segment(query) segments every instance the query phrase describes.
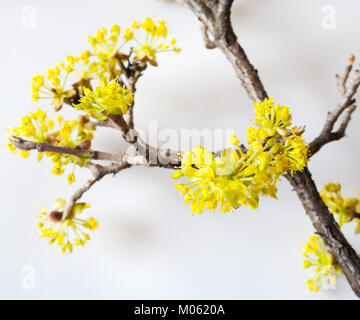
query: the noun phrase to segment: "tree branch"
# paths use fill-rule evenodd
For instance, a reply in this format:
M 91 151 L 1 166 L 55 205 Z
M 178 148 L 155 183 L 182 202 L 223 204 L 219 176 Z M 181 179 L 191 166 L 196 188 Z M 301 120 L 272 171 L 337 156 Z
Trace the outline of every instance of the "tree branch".
M 128 125 L 130 129 L 133 129 L 134 127 L 134 115 L 133 111 L 134 111 L 135 100 L 136 86 L 137 78 L 133 76 L 128 79 L 128 83 L 130 91 L 130 92 L 133 96 L 134 99 L 128 109 Z
M 357 296 L 360 297 L 360 260 L 357 254 L 345 237 L 341 231 L 332 214 L 329 213 L 328 209 L 320 197 L 319 193 L 308 169 L 306 167 L 303 172 L 298 172 L 292 177 L 289 173 L 286 177 L 294 188 L 317 232 L 323 239 L 326 245 L 332 253 L 339 264 L 351 287 Z
M 351 119 L 352 114 L 356 109 L 354 97 L 360 84 L 360 70 L 356 70 L 349 81 L 349 78 L 353 65 L 355 57 L 351 56 L 349 65 L 346 68 L 344 75 L 342 76 L 337 75 L 338 90 L 342 96 L 342 98 L 339 104 L 333 111 L 328 113 L 327 119 L 320 134 L 310 144 L 310 152 L 312 156 L 321 149 L 327 143 L 343 138 L 348 125 Z M 343 114 L 343 119 L 337 131 L 333 131 L 333 130 L 336 123 Z
M 258 72 L 249 61 L 245 52 L 238 42 L 232 27 L 230 18 L 231 8 L 233 0 L 218 0 L 214 1 L 196 0 L 175 0 L 180 3 L 184 4 L 192 10 L 203 24 L 208 32 L 214 37 L 213 44 L 217 46 L 225 55 L 233 67 L 237 75 L 252 101 L 263 101 L 268 96 L 258 75 Z
M 217 0 L 215 6 L 212 0 L 212 6 L 207 5 L 210 2 L 203 0 L 175 0 L 178 2 L 185 5 L 190 8 L 204 25 L 207 30 L 214 36 L 214 42 L 219 49 L 223 52 L 232 65 L 237 75 L 248 94 L 251 100 L 262 101 L 268 97 L 257 71 L 251 64 L 239 43 L 231 25 L 230 15 L 232 0 Z M 342 269 L 355 294 L 360 298 L 360 259 L 355 252 L 342 233 L 338 225 L 321 198 L 309 171 L 306 167 L 303 172 L 296 172 L 293 176 L 285 175 L 294 188 L 312 222 L 314 227 L 318 233 L 332 252 Z M 329 121 L 332 131 L 333 125 L 330 123 L 335 119 L 334 123 L 341 113 L 346 109 L 348 110 L 340 128 L 344 133 L 353 111 L 355 107 L 350 107 L 354 104 L 353 97 L 359 84 L 357 79 L 359 75 L 357 72 L 344 96 L 342 102 Z M 346 78 L 343 83 L 347 83 Z M 350 73 L 351 69 L 347 72 Z
M 117 162 L 122 161 L 123 155 L 121 154 L 115 154 L 99 151 L 88 150 L 84 150 L 79 148 L 70 148 L 57 146 L 40 142 L 37 143 L 14 136 L 10 138 L 10 142 L 19 149 L 27 151 L 33 150 L 37 150 L 39 152 L 50 152 L 66 154 L 76 156 L 82 158 L 86 158 L 96 160 L 107 160 Z
M 136 151 L 135 155 L 131 155 L 128 153 L 122 153 L 116 154 L 99 151 L 89 150 L 84 150 L 76 148 L 69 148 L 57 146 L 40 142 L 37 143 L 17 137 L 11 137 L 10 142 L 19 149 L 27 151 L 36 150 L 39 152 L 51 152 L 72 155 L 81 158 L 85 158 L 95 160 L 105 160 L 115 162 L 123 163 L 125 159 L 128 163 L 133 164 L 166 168 L 175 168 L 182 164 L 179 158 L 179 151 L 175 151 L 167 149 L 156 148 L 148 144 L 141 139 L 136 131 L 132 129 L 128 131 L 128 135 L 125 137 L 127 142 L 135 147 Z
M 213 41 L 209 39 L 208 31 L 208 27 L 207 26 L 203 24 L 202 27 L 203 38 L 205 43 L 206 48 L 209 49 L 213 49 L 217 47 L 216 43 Z
M 124 169 L 128 168 L 132 166 L 125 158 L 123 154 L 124 159 L 121 163 L 115 164 L 108 166 L 102 166 L 94 164 L 90 162 L 85 165 L 91 170 L 93 177 L 90 179 L 74 193 L 67 203 L 67 205 L 62 218 L 64 221 L 68 217 L 75 203 L 82 197 L 84 193 L 88 191 L 96 182 L 101 180 L 105 176 L 109 174 L 115 175 L 120 171 Z
M 118 127 L 113 124 L 110 120 L 92 120 L 91 123 L 94 127 L 105 127 L 109 128 L 118 129 Z

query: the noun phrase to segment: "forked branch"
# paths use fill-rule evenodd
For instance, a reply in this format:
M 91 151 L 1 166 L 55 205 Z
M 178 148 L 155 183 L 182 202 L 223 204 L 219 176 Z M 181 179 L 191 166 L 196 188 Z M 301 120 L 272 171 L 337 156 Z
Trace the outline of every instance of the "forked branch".
M 107 166 L 103 166 L 95 164 L 90 162 L 86 164 L 86 167 L 90 169 L 92 173 L 93 177 L 91 178 L 74 193 L 67 203 L 67 205 L 62 218 L 64 221 L 68 217 L 75 203 L 82 197 L 84 193 L 88 191 L 96 182 L 100 180 L 105 176 L 110 174 L 114 175 L 123 170 L 132 166 L 132 164 L 127 161 L 124 155 L 124 160 L 120 163 L 114 164 Z
M 310 152 L 312 156 L 317 152 L 326 144 L 333 141 L 338 140 L 344 137 L 352 114 L 356 109 L 354 97 L 360 85 L 360 70 L 355 70 L 351 76 L 351 73 L 355 57 L 351 56 L 349 63 L 345 70 L 344 74 L 341 76 L 337 75 L 337 84 L 339 92 L 341 95 L 341 100 L 338 106 L 332 111 L 328 113 L 327 119 L 319 136 L 312 141 L 310 145 Z M 343 116 L 338 129 L 334 130 L 335 123 Z

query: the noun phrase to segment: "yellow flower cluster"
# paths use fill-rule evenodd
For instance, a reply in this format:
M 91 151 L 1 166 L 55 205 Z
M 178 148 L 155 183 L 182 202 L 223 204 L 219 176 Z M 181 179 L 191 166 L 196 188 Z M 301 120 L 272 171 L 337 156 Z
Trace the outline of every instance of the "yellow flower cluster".
M 84 215 L 83 210 L 90 207 L 90 205 L 85 203 L 76 203 L 73 207 L 69 215 L 66 219 L 63 219 L 63 214 L 66 207 L 66 201 L 63 199 L 57 199 L 55 203 L 52 211 L 48 212 L 49 209 L 42 207 L 41 214 L 37 217 L 41 220 L 38 223 L 38 227 L 40 231 L 40 238 L 48 238 L 50 244 L 57 244 L 61 249 L 62 253 L 71 252 L 73 251 L 73 246 L 84 246 L 87 241 L 90 240 L 89 231 L 95 230 L 99 224 L 92 216 Z
M 195 147 L 192 152 L 183 152 L 181 169 L 172 174 L 174 179 L 186 177 L 189 182 L 174 184 L 180 193 L 185 196 L 184 201 L 190 205 L 192 212 L 198 214 L 205 210 L 215 210 L 219 204 L 222 212 L 227 212 L 244 205 L 248 205 L 255 210 L 258 206 L 260 196 L 268 196 L 276 198 L 277 189 L 276 184 L 281 175 L 289 171 L 302 170 L 308 161 L 307 152 L 308 148 L 301 136 L 303 129 L 294 128 L 290 130 L 286 128 L 291 124 L 291 117 L 287 107 L 273 105 L 273 99 L 268 99 L 261 103 L 255 103 L 256 111 L 256 117 L 255 124 L 258 128 L 251 127 L 248 131 L 248 141 L 250 149 L 244 154 L 239 146 L 240 142 L 235 135 L 230 136 L 229 140 L 237 149 L 224 149 L 220 157 L 215 158 L 214 154 L 207 151 L 201 147 Z
M 157 53 L 167 51 L 179 52 L 180 50 L 175 45 L 175 38 L 168 42 L 166 41 L 167 33 L 167 28 L 164 21 L 160 21 L 156 24 L 151 18 L 146 18 L 142 23 L 134 22 L 131 28 L 126 28 L 122 35 L 119 25 L 112 26 L 109 33 L 105 28 L 98 30 L 95 37 L 88 37 L 92 50 L 86 50 L 79 56 L 67 56 L 65 62 L 61 62 L 53 68 L 50 68 L 45 75 L 35 75 L 32 79 L 32 93 L 34 102 L 40 99 L 50 99 L 56 111 L 60 110 L 64 103 L 70 104 L 77 103 L 79 99 L 83 96 L 85 91 L 93 91 L 91 81 L 96 79 L 108 82 L 115 79 L 117 80 L 123 72 L 125 62 L 139 63 L 141 62 L 145 64 L 145 69 L 147 61 L 153 65 L 157 65 L 156 58 Z M 70 87 L 65 86 L 70 78 L 75 79 Z M 128 54 L 123 53 L 121 50 L 125 50 L 124 45 L 127 45 Z
M 167 27 L 165 21 L 154 22 L 151 18 L 147 18 L 142 22 L 134 22 L 131 28 L 126 28 L 121 35 L 121 28 L 117 25 L 112 26 L 109 33 L 105 28 L 98 30 L 95 37 L 89 37 L 89 41 L 99 61 L 98 65 L 100 72 L 100 78 L 106 75 L 108 80 L 112 80 L 121 74 L 123 70 L 115 68 L 119 65 L 128 59 L 130 59 L 130 55 L 124 53 L 125 45 L 130 46 L 135 54 L 134 61 L 148 62 L 157 67 L 156 57 L 157 53 L 171 51 L 180 52 L 180 49 L 175 46 L 177 40 L 173 39 L 167 42 Z
M 32 89 L 33 101 L 38 101 L 38 99 L 51 99 L 51 102 L 55 109 L 57 111 L 61 109 L 64 102 L 70 102 L 73 97 L 77 94 L 81 94 L 84 87 L 90 87 L 90 81 L 92 77 L 97 71 L 98 66 L 96 62 L 90 63 L 90 57 L 93 55 L 86 49 L 79 57 L 67 56 L 65 63 L 61 62 L 55 67 L 48 70 L 45 76 L 41 75 L 35 75 L 32 79 Z M 65 89 L 67 81 L 73 74 L 76 80 L 70 89 Z
M 207 151 L 201 147 L 195 147 L 192 152 L 184 152 L 182 160 L 181 170 L 177 171 L 173 174 L 173 178 L 177 179 L 184 176 L 190 181 L 184 184 L 180 183 L 175 184 L 175 186 L 181 194 L 185 195 L 184 199 L 187 204 L 191 203 L 190 207 L 193 213 L 200 213 L 204 210 L 215 210 L 219 204 L 222 212 L 226 212 L 243 205 L 248 205 L 254 209 L 258 207 L 259 195 L 267 195 L 276 198 L 276 187 L 274 178 L 267 170 L 263 170 L 264 163 L 260 161 L 268 161 L 265 156 L 259 155 L 259 162 L 255 161 L 256 156 L 249 154 L 243 154 L 239 148 L 238 150 L 228 149 L 224 150 L 219 158 L 215 158 L 213 153 Z
M 133 101 L 133 97 L 130 93 L 128 89 L 122 87 L 114 80 L 110 82 L 102 81 L 101 80 L 102 84 L 96 88 L 94 92 L 86 88 L 84 90 L 84 97 L 82 97 L 79 104 L 74 104 L 74 108 L 75 107 L 80 110 L 83 110 L 93 117 L 100 120 L 106 120 L 108 115 L 115 115 L 120 113 L 125 114 L 127 113 L 128 107 Z
M 302 248 L 304 259 L 303 264 L 304 268 L 315 267 L 314 274 L 306 283 L 310 291 L 317 291 L 321 288 L 327 289 L 331 288 L 335 289 L 336 279 L 336 274 L 340 274 L 342 273 L 341 269 L 338 264 L 334 261 L 334 257 L 327 249 L 325 245 L 323 240 L 317 235 L 311 235 L 308 242 L 304 244 Z
M 357 227 L 355 233 L 360 233 L 360 201 L 359 197 L 355 198 L 348 198 L 344 199 L 341 195 L 341 184 L 328 183 L 320 193 L 323 200 L 329 209 L 330 213 L 338 215 L 338 222 L 340 227 L 345 223 L 351 222 L 354 219 L 357 223 Z
M 167 35 L 167 27 L 165 21 L 159 21 L 156 23 L 150 18 L 146 18 L 142 23 L 134 22 L 132 26 L 136 35 L 134 38 L 138 46 L 134 47 L 133 50 L 136 55 L 133 59 L 138 60 L 145 62 L 149 61 L 149 63 L 155 66 L 157 65 L 156 58 L 157 53 L 169 51 L 180 52 L 180 49 L 175 46 L 177 40 L 173 39 L 169 42 L 166 41 Z M 143 31 L 146 34 L 142 34 Z
M 29 114 L 21 119 L 21 124 L 19 127 L 9 128 L 8 132 L 10 136 L 28 139 L 36 143 L 42 142 L 56 146 L 71 148 L 82 147 L 86 144 L 86 149 L 90 149 L 94 128 L 89 121 L 88 117 L 83 116 L 76 120 L 69 121 L 65 120 L 59 115 L 56 120 L 48 119 L 46 113 L 40 109 L 35 112 Z M 53 174 L 60 175 L 64 173 L 65 166 L 71 163 L 74 165 L 84 166 L 87 161 L 86 157 L 78 157 L 73 155 L 51 152 L 41 152 L 37 155 L 40 162 L 44 154 L 52 160 L 55 165 L 52 171 Z M 29 155 L 29 151 L 20 150 L 19 152 L 22 157 L 27 158 Z M 8 146 L 12 152 L 16 152 L 17 148 L 11 143 L 11 137 Z M 76 180 L 72 172 L 68 177 L 68 182 L 71 183 Z
M 308 160 L 308 147 L 303 140 L 302 135 L 304 131 L 304 127 L 300 128 L 296 127 L 288 128 L 291 124 L 292 118 L 288 107 L 274 104 L 273 98 L 269 98 L 260 103 L 254 101 L 255 109 L 255 118 L 254 123 L 255 127 L 250 127 L 247 131 L 247 138 L 250 149 L 268 151 L 272 156 L 279 171 L 280 175 L 287 171 L 293 172 L 296 171 L 302 171 Z
M 118 63 L 122 63 L 122 61 L 130 57 L 120 51 L 128 41 L 132 40 L 132 35 L 130 29 L 126 29 L 124 34 L 122 38 L 120 38 L 120 28 L 117 24 L 111 27 L 109 34 L 105 27 L 98 30 L 95 37 L 88 37 L 89 41 L 94 51 L 94 55 L 97 59 L 98 72 L 99 78 L 105 78 L 111 80 L 117 77 L 122 73 L 121 69 L 116 69 Z
M 126 114 L 133 101 L 133 97 L 130 91 L 134 82 L 142 75 L 148 64 L 157 65 L 157 53 L 167 51 L 180 52 L 175 45 L 176 39 L 166 40 L 168 31 L 164 21 L 155 22 L 147 17 L 142 23 L 134 22 L 131 28 L 127 28 L 122 31 L 118 25 L 112 26 L 109 32 L 104 28 L 98 30 L 95 37 L 88 37 L 91 49 L 83 52 L 78 56 L 68 56 L 62 61 L 42 74 L 35 75 L 32 79 L 32 97 L 34 102 L 43 99 L 49 99 L 54 107 L 55 111 L 59 111 L 65 103 L 87 113 L 87 115 L 81 115 L 78 120 L 68 121 L 59 116 L 56 120 L 48 119 L 46 113 L 40 109 L 22 118 L 20 126 L 8 129 L 10 137 L 7 145 L 11 152 L 17 152 L 26 159 L 30 154 L 28 150 L 16 149 L 15 137 L 38 143 L 37 147 L 45 147 L 38 154 L 39 161 L 45 156 L 49 157 L 55 164 L 51 172 L 56 175 L 63 175 L 66 165 L 73 164 L 73 170 L 67 177 L 69 185 L 75 181 L 74 169 L 76 165 L 83 166 L 87 163 L 88 157 L 86 151 L 79 156 L 57 152 L 62 150 L 54 147 L 68 148 L 85 151 L 90 150 L 95 128 L 88 116 L 101 120 L 105 120 L 111 115 Z M 47 213 L 44 210 L 40 216 L 46 220 L 38 223 L 43 237 L 49 237 L 52 242 L 57 242 L 61 247 L 63 252 L 72 251 L 72 243 L 69 237 L 70 232 L 76 233 L 75 244 L 82 245 L 89 239 L 88 234 L 83 232 L 83 229 L 94 229 L 98 224 L 92 217 L 87 220 L 77 218 L 77 211 L 82 212 L 85 204 L 75 204 L 72 216 L 64 220 L 61 219 L 65 205 L 64 200 L 58 200 L 53 212 Z M 28 143 L 23 149 L 36 148 Z M 51 223 L 50 227 L 45 225 Z

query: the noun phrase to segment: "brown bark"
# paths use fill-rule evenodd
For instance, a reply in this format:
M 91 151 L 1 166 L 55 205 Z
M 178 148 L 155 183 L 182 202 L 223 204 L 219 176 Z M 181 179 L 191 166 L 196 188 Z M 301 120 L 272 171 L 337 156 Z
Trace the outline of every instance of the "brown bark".
M 300 200 L 316 231 L 320 235 L 331 252 L 341 267 L 343 272 L 356 295 L 360 298 L 360 260 L 357 254 L 345 237 L 341 231 L 332 214 L 330 214 L 327 207 L 321 198 L 308 168 L 305 168 L 303 172 L 297 172 L 293 177 L 288 173 L 286 177 L 293 187 Z

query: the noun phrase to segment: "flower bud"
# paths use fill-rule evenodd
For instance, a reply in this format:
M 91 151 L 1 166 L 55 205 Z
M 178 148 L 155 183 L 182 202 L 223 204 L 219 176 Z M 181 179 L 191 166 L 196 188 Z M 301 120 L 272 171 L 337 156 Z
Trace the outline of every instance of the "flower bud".
M 89 150 L 91 146 L 91 142 L 90 140 L 86 140 L 82 142 L 78 145 L 77 145 L 76 149 L 85 150 Z
M 184 174 L 180 171 L 179 170 L 175 171 L 172 175 L 173 180 L 174 179 L 178 179 L 184 176 Z
M 62 220 L 63 212 L 57 211 L 53 211 L 49 213 L 49 219 L 54 222 L 56 223 L 61 221 Z

